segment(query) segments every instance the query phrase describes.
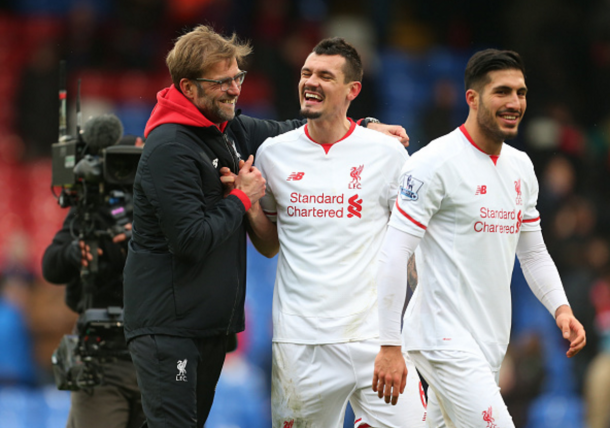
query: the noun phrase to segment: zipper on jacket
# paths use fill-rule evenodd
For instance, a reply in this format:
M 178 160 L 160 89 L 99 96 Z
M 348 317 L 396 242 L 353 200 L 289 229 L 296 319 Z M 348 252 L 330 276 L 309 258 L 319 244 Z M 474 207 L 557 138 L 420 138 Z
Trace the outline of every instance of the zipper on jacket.
M 237 304 L 239 293 L 240 287 L 239 274 L 236 274 L 237 278 L 237 285 L 235 297 L 234 304 L 232 311 L 227 328 L 226 334 L 227 336 L 230 334 L 230 330 L 235 312 L 235 311 Z
M 236 150 L 226 134 L 223 133 L 223 137 L 226 145 L 233 161 L 234 171 L 233 171 L 236 175 L 239 171 L 239 159 Z

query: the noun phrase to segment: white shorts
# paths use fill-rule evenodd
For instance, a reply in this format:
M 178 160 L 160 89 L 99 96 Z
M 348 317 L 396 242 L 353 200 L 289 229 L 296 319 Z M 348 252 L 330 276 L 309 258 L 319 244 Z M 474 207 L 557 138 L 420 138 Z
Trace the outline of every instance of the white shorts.
M 498 384 L 499 372 L 492 371 L 490 366 L 481 353 L 458 351 L 409 351 L 409 356 L 423 377 L 429 385 L 428 392 L 428 426 L 435 428 L 447 427 L 452 428 L 514 428 L 514 424 L 501 395 Z
M 422 428 L 426 426 L 426 404 L 420 380 L 415 368 L 406 355 L 408 373 L 406 389 L 395 407 L 384 402 L 372 389 L 372 382 L 375 358 L 381 348 L 377 339 L 363 341 L 321 345 L 310 345 L 279 343 L 273 343 L 272 388 L 272 428 L 342 428 L 348 399 L 355 414 L 355 428 Z

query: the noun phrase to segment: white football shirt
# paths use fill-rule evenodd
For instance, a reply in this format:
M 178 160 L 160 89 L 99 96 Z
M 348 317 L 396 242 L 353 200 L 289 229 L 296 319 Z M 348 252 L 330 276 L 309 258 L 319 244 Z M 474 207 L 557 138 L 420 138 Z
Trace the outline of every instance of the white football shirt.
M 478 148 L 467 133 L 465 126 L 461 127 L 432 142 L 412 156 L 403 169 L 397 206 L 392 215 L 389 225 L 400 230 L 422 238 L 419 245 L 421 256 L 417 260 L 419 283 L 405 314 L 403 336 L 407 350 L 431 350 L 448 349 L 468 351 L 478 346 L 495 370 L 499 369 L 509 341 L 511 318 L 510 282 L 514 264 L 516 247 L 521 231 L 540 230 L 540 220 L 537 208 L 538 184 L 531 161 L 526 154 L 504 143 L 500 156 L 490 156 Z
M 375 278 L 377 267 L 377 256 L 398 191 L 398 180 L 401 169 L 408 157 L 406 149 L 395 139 L 356 125 L 352 121 L 350 129 L 344 138 L 332 145 L 317 144 L 308 135 L 306 126 L 267 140 L 257 151 L 256 164 L 267 181 L 266 195 L 261 200 L 262 208 L 270 219 L 277 222 L 280 246 L 273 304 L 273 341 L 304 344 L 340 343 L 378 337 L 377 288 Z

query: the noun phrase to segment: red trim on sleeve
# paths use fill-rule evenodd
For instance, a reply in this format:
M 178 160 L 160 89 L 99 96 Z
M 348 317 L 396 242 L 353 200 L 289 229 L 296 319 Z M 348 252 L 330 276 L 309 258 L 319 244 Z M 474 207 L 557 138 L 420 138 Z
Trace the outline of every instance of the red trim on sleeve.
M 230 192 L 230 196 L 231 195 L 237 196 L 240 199 L 244 206 L 246 211 L 247 211 L 251 208 L 252 204 L 249 197 L 241 190 L 239 189 L 234 189 Z
M 540 217 L 536 217 L 538 218 L 530 219 L 526 219 L 522 221 L 525 223 L 532 223 L 540 220 Z
M 268 216 L 277 216 L 277 212 L 271 212 L 263 210 L 263 213 Z
M 427 228 L 426 226 L 419 222 L 414 219 L 403 210 L 400 207 L 398 203 L 398 198 L 396 201 L 396 207 L 399 211 L 402 214 L 408 219 L 418 226 L 424 230 L 428 229 Z
M 345 139 L 351 135 L 354 131 L 356 126 L 356 123 L 350 118 L 346 118 L 348 119 L 350 123 L 350 127 L 345 135 L 334 143 L 326 144 L 319 143 L 312 138 L 309 133 L 308 128 L 308 124 L 305 124 L 304 129 L 304 131 L 307 137 L 313 142 L 322 146 L 325 151 L 327 155 L 329 151 L 333 144 L 335 144 Z

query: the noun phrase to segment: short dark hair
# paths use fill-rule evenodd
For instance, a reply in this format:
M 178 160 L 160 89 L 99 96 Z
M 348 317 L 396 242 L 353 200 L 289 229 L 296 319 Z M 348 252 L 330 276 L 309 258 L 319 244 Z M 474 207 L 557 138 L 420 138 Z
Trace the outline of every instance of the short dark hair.
M 318 55 L 339 55 L 345 58 L 346 61 L 343 70 L 345 77 L 345 82 L 360 81 L 361 83 L 363 74 L 362 61 L 360 56 L 356 49 L 344 39 L 339 37 L 332 38 L 328 38 L 321 41 L 314 47 L 313 52 Z
M 469 60 L 465 70 L 465 90 L 472 89 L 478 91 L 490 81 L 489 72 L 491 71 L 513 69 L 520 70 L 525 75 L 525 67 L 520 55 L 516 52 L 509 50 L 486 49 L 475 53 Z

